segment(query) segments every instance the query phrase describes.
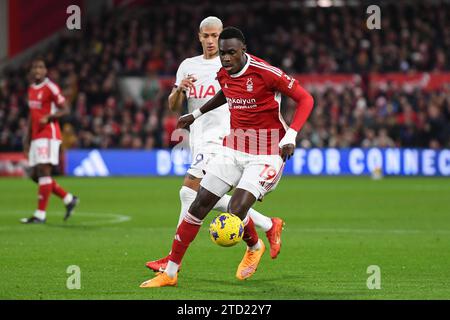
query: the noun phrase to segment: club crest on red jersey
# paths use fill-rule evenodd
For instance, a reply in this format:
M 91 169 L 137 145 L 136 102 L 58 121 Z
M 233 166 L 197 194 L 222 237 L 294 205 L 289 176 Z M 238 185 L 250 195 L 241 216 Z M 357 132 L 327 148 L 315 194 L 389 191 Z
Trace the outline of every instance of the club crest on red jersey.
M 253 90 L 253 83 L 252 78 L 248 78 L 247 81 L 246 85 L 247 89 L 248 92 L 252 92 Z

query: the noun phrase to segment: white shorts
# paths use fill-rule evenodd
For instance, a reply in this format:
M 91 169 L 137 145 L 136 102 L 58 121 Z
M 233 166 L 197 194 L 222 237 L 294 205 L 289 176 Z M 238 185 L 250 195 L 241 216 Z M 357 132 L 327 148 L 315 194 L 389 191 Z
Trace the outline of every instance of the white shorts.
M 200 147 L 191 147 L 191 151 L 192 159 L 191 164 L 187 172 L 189 174 L 195 177 L 200 179 L 204 177 L 206 173 L 206 164 L 214 155 L 222 151 L 222 146 L 217 144 L 209 143 L 211 144 L 206 144 Z
M 223 151 L 220 153 L 216 153 L 208 159 L 206 169 L 207 175 L 211 174 L 223 181 L 231 187 L 241 188 L 253 194 L 257 200 L 261 200 L 268 193 L 275 189 L 282 175 L 284 167 L 284 163 L 282 159 L 279 155 L 254 155 L 234 150 L 223 146 Z M 220 190 L 214 190 L 214 185 L 208 183 L 211 179 L 203 179 L 201 185 L 219 197 L 224 188 L 220 186 Z
M 59 165 L 59 149 L 61 144 L 61 140 L 41 138 L 40 139 L 32 140 L 31 142 L 28 161 L 29 161 L 29 166 L 33 167 L 38 164 L 46 164 Z

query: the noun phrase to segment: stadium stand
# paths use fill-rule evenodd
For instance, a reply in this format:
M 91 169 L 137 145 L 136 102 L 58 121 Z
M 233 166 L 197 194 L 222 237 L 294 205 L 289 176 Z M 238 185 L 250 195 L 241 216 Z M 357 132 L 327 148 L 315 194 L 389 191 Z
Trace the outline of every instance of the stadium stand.
M 149 8 L 134 7 L 106 12 L 85 24 L 81 32 L 63 35 L 58 41 L 41 52 L 47 60 L 50 78 L 61 86 L 72 107 L 72 114 L 63 121 L 64 148 L 118 148 L 147 149 L 173 146 L 170 137 L 179 114 L 168 111 L 166 102 L 177 67 L 184 58 L 199 54 L 201 48 L 195 38 L 199 21 L 207 15 L 218 15 L 226 25 L 234 25 L 242 28 L 247 37 L 249 52 L 261 57 L 291 74 L 310 75 L 357 74 L 359 80 L 347 83 L 339 90 L 331 86 L 321 90 L 312 89 L 315 99 L 315 108 L 312 117 L 299 137 L 299 144 L 304 147 L 322 147 L 389 146 L 442 148 L 450 146 L 450 84 L 443 82 L 430 89 L 396 87 L 390 82 L 385 86 L 373 86 L 371 74 L 396 73 L 406 75 L 418 73 L 450 73 L 450 24 L 450 3 L 410 5 L 402 2 L 382 6 L 382 30 L 370 30 L 361 27 L 365 22 L 364 9 L 359 6 L 347 6 L 317 9 L 287 5 L 280 1 L 232 1 L 227 12 L 222 12 L 220 5 L 200 1 L 197 5 L 166 4 Z M 17 69 L 5 68 L 0 76 L 0 151 L 21 151 L 22 137 L 26 129 L 27 105 L 26 101 L 28 63 Z M 118 82 L 123 77 L 144 77 L 138 100 L 120 93 Z M 289 120 L 294 106 L 286 100 L 282 112 Z

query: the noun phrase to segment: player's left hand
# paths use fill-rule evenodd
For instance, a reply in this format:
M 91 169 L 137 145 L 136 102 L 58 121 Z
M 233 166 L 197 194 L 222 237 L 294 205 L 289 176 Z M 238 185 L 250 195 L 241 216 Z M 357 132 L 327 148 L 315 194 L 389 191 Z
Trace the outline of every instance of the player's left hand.
M 293 154 L 295 149 L 295 145 L 293 144 L 285 144 L 280 150 L 280 155 L 283 160 L 284 161 L 288 160 Z
M 191 114 L 187 114 L 182 116 L 178 119 L 177 125 L 177 129 L 184 128 L 188 128 L 195 120 L 194 116 Z

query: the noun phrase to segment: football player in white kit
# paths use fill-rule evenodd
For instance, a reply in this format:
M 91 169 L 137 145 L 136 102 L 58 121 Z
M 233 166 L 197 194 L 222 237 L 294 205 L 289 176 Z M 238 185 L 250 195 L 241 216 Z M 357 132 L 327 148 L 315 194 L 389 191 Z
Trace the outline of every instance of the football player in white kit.
M 199 108 L 215 95 L 221 89 L 216 77 L 217 71 L 222 67 L 218 53 L 218 38 L 224 26 L 219 18 L 211 16 L 206 18 L 200 23 L 198 36 L 203 50 L 203 54 L 195 57 L 185 59 L 180 65 L 177 72 L 175 85 L 168 99 L 170 110 L 180 110 L 185 99 L 187 99 L 188 111 L 190 113 Z M 204 177 L 207 160 L 220 150 L 225 136 L 230 132 L 230 115 L 227 103 L 201 117 L 190 126 L 190 144 L 192 159 L 192 163 L 185 176 L 183 185 L 180 190 L 181 210 L 178 225 L 180 224 L 195 198 L 200 185 L 200 181 Z M 251 208 L 248 213 L 256 225 L 265 231 L 270 244 L 270 255 L 274 260 L 280 251 L 281 245 L 281 234 L 284 223 L 281 218 L 269 218 Z M 168 262 L 168 256 L 158 260 L 147 262 L 146 266 L 156 272 L 163 272 Z M 231 196 L 225 195 L 216 203 L 215 210 L 226 213 Z

